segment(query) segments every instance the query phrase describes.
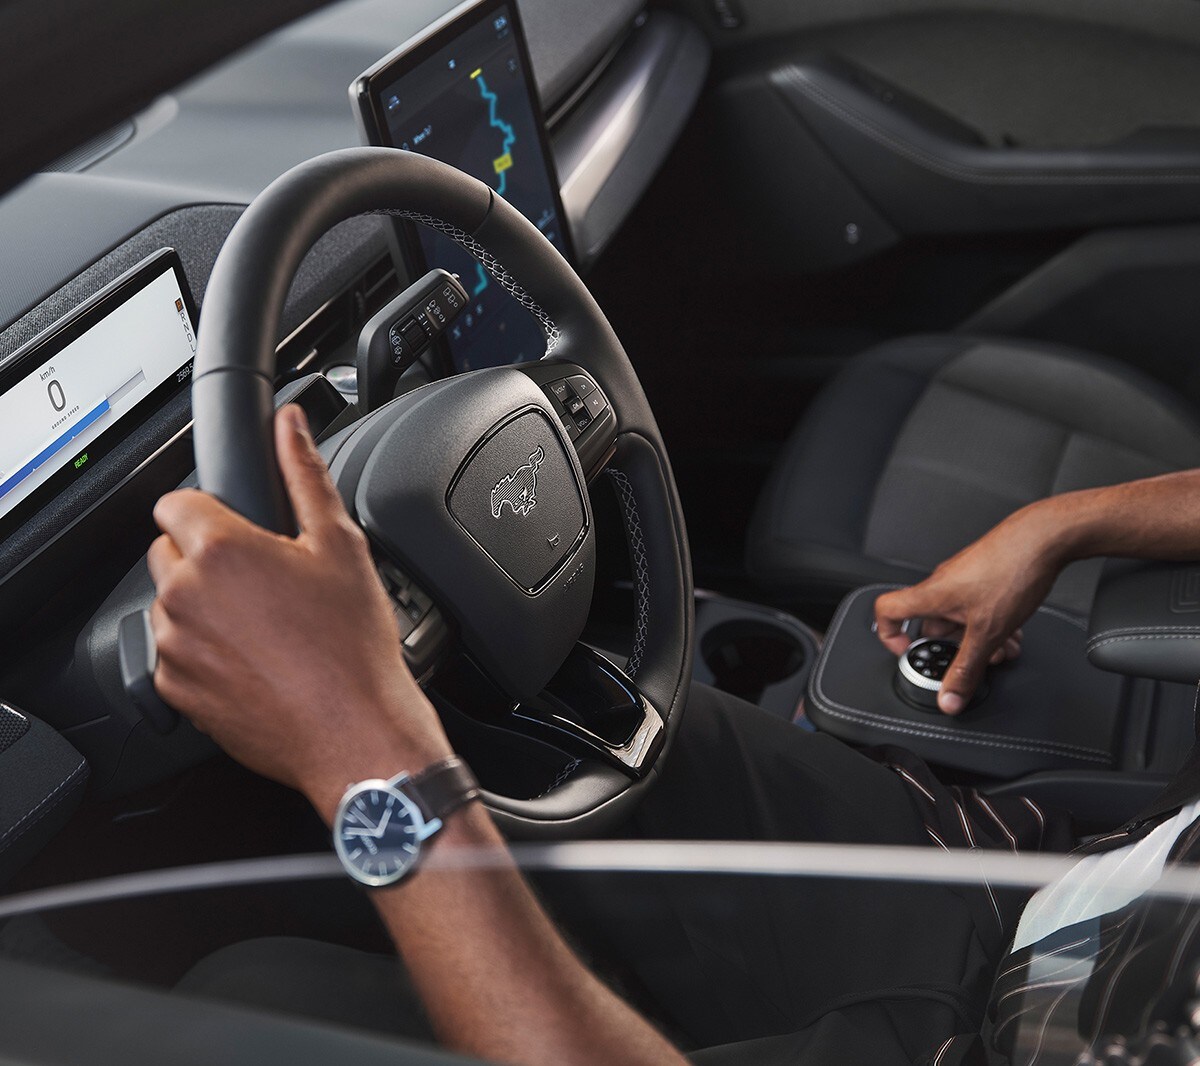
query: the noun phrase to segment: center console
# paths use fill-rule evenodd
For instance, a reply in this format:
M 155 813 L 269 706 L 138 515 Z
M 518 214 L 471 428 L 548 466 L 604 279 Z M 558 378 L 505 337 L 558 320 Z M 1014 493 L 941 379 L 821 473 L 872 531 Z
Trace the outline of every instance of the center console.
M 1152 786 L 1176 769 L 1195 741 L 1191 714 L 1195 686 L 1119 676 L 1096 668 L 1087 658 L 1088 628 L 1086 621 L 1051 608 L 1042 608 L 1025 624 L 1021 656 L 1008 663 L 991 668 L 977 698 L 956 718 L 939 713 L 934 702 L 917 695 L 938 671 L 946 649 L 927 651 L 905 679 L 895 656 L 882 645 L 874 630 L 875 598 L 897 586 L 875 585 L 856 590 L 844 600 L 832 622 L 809 681 L 806 712 L 818 729 L 859 745 L 897 744 L 938 766 L 980 777 L 1011 781 L 1034 776 L 1096 781 L 1134 774 Z

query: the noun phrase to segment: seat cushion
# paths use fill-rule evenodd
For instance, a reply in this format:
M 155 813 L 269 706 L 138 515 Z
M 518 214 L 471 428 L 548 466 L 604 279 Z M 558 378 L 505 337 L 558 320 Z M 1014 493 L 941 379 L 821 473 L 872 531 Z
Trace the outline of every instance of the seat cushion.
M 854 358 L 818 396 L 790 438 L 760 498 L 748 537 L 747 563 L 755 578 L 802 599 L 836 600 L 853 587 L 876 581 L 913 582 L 1021 506 L 1054 494 L 1200 466 L 1200 417 L 1169 390 L 1125 365 L 1101 356 L 1034 342 L 951 336 L 921 336 L 890 342 Z M 1094 559 L 1069 566 L 1053 590 L 1048 602 L 1083 615 L 1088 611 L 1102 562 Z
M 178 983 L 175 990 L 183 995 L 220 1000 L 245 1007 L 299 1015 L 308 1019 L 384 1032 L 416 1040 L 433 1040 L 433 1032 L 399 958 L 393 955 L 379 955 L 322 942 L 291 937 L 266 937 L 228 945 L 201 960 Z

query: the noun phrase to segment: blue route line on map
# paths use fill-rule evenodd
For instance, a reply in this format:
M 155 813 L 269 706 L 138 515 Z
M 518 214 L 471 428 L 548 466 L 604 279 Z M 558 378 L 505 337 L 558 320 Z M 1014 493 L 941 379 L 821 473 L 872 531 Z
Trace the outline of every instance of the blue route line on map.
M 501 155 L 508 154 L 517 140 L 515 132 L 511 125 L 498 118 L 497 112 L 498 106 L 498 97 L 496 93 L 489 90 L 482 74 L 477 74 L 474 79 L 478 84 L 481 96 L 489 104 L 489 125 L 502 131 L 504 138 Z M 499 176 L 499 182 L 496 192 L 502 197 L 505 193 L 506 187 L 507 171 L 500 171 Z
M 472 293 L 475 297 L 479 295 L 488 288 L 490 281 L 489 277 L 482 263 L 476 263 L 477 277 L 478 279 L 474 286 Z

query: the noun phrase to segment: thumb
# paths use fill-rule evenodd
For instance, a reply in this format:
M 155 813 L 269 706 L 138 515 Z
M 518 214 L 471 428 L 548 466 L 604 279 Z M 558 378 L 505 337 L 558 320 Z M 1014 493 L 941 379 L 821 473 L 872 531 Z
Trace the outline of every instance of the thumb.
M 345 513 L 344 504 L 329 474 L 328 469 L 309 432 L 306 414 L 297 406 L 289 403 L 277 413 L 275 423 L 275 442 L 281 472 L 300 531 L 312 531 L 333 523 Z
M 975 694 L 983 677 L 991 655 L 995 648 L 980 632 L 978 627 L 968 625 L 958 652 L 950 666 L 938 697 L 939 709 L 945 714 L 956 715 L 962 712 Z

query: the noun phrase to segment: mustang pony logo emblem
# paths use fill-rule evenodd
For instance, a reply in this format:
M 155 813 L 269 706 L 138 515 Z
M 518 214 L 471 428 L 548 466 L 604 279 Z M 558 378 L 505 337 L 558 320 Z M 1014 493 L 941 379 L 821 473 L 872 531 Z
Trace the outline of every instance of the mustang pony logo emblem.
M 525 516 L 536 506 L 537 473 L 544 460 L 544 451 L 540 446 L 529 456 L 529 462 L 521 466 L 500 480 L 491 491 L 490 503 L 492 516 L 499 519 L 505 506 L 510 507 L 514 514 Z

